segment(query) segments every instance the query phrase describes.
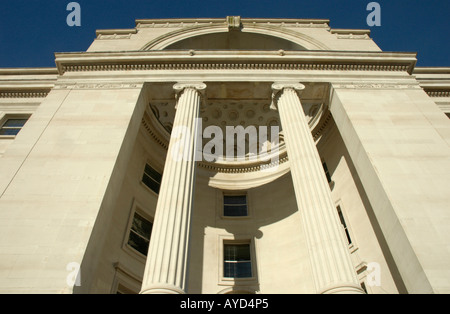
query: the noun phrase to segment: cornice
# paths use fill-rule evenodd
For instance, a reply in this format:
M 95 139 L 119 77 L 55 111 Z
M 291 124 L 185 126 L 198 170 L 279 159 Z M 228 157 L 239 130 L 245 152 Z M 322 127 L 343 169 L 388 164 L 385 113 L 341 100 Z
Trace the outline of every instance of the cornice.
M 55 54 L 58 71 L 62 75 L 67 72 L 117 71 L 188 70 L 308 70 L 333 71 L 397 71 L 412 73 L 417 60 L 415 53 L 364 52 L 314 51 L 272 51 L 266 52 L 244 51 L 137 51 L 133 52 L 117 52 L 59 53 Z
M 172 27 L 195 26 L 205 24 L 227 24 L 228 17 L 223 18 L 192 18 L 148 19 L 137 19 L 135 22 L 137 28 L 156 27 Z M 244 18 L 240 17 L 241 24 L 260 24 L 296 27 L 329 27 L 330 19 L 295 19 L 273 18 Z
M 0 76 L 7 75 L 11 76 L 14 75 L 14 76 L 19 75 L 23 76 L 28 75 L 58 75 L 58 71 L 57 68 L 53 67 L 51 68 L 0 68 Z
M 334 89 L 360 89 L 358 90 L 367 89 L 381 89 L 390 90 L 395 89 L 393 90 L 402 89 L 422 89 L 419 83 L 407 83 L 403 82 L 393 83 L 385 83 L 363 82 L 348 82 L 346 83 L 333 83 L 332 85 Z
M 425 89 L 425 92 L 431 97 L 450 97 L 450 89 L 444 90 L 435 90 L 429 89 L 431 90 Z
M 51 90 L 33 91 L 22 90 L 18 91 L 8 91 L 0 90 L 0 98 L 45 98 Z

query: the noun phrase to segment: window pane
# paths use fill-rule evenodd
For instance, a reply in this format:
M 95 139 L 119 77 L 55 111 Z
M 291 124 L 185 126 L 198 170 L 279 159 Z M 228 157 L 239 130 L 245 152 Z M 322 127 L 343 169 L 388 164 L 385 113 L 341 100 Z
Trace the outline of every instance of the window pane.
M 241 263 L 236 263 L 237 267 L 235 277 L 238 278 L 245 278 L 252 277 L 251 264 L 251 262 L 245 262 Z
M 17 135 L 21 129 L 19 128 L 4 128 L 0 129 L 0 135 Z
M 238 196 L 234 196 L 224 195 L 224 204 L 230 205 L 235 204 L 243 205 L 247 203 L 246 199 L 246 195 Z
M 224 277 L 229 278 L 247 278 L 252 277 L 251 262 L 238 262 L 240 263 L 232 262 L 224 262 Z
M 227 261 L 249 261 L 250 259 L 250 245 L 248 244 L 225 244 L 224 247 L 224 259 Z
M 147 164 L 146 163 L 145 169 L 145 173 L 156 181 L 156 182 L 161 183 L 162 176 L 155 170 Z
M 250 251 L 250 244 L 224 244 L 224 277 L 233 278 L 245 278 L 252 277 L 252 273 Z
M 147 256 L 148 253 L 149 241 L 139 236 L 132 231 L 131 231 L 129 235 L 129 237 L 128 244 L 139 252 L 146 256 Z
M 338 206 L 337 209 L 339 218 L 342 225 L 346 234 L 346 235 L 348 242 L 349 245 L 353 243 L 352 242 L 347 226 L 342 212 L 340 206 Z
M 142 180 L 144 184 L 157 194 L 159 194 L 160 187 L 162 176 L 161 174 L 160 174 L 155 170 L 147 164 L 146 164 Z
M 24 126 L 27 121 L 27 119 L 8 119 L 4 125 L 2 126 L 5 127 L 15 127 L 20 128 Z
M 133 218 L 133 221 L 131 229 L 146 239 L 149 240 L 151 235 L 152 227 L 152 223 L 145 219 L 141 216 L 138 214 L 136 212 Z
M 332 181 L 331 176 L 330 174 L 326 163 L 323 163 L 323 167 L 325 172 L 328 183 L 330 183 Z
M 155 181 L 150 177 L 146 174 L 144 174 L 142 179 L 143 183 L 153 191 L 158 194 L 159 194 L 160 186 L 160 184 Z
M 233 216 L 238 217 L 247 216 L 247 207 L 246 205 L 242 206 L 233 206 L 225 205 L 224 208 L 224 215 L 227 216 Z
M 224 195 L 224 216 L 237 217 L 247 216 L 248 215 L 247 204 L 247 196 L 245 195 Z

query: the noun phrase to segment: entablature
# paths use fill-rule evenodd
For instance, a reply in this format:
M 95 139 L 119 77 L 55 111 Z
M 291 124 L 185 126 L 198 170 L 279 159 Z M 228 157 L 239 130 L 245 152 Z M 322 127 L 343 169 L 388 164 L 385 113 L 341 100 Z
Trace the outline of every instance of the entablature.
M 167 71 L 194 70 L 208 71 L 227 70 L 238 70 L 255 71 L 259 70 L 306 71 L 347 71 L 406 72 L 411 75 L 417 61 L 415 53 L 373 52 L 308 51 L 206 51 L 202 50 L 196 51 L 190 50 L 188 51 L 145 51 L 123 52 L 97 52 L 75 53 L 57 53 L 55 61 L 60 75 L 64 75 L 66 72 L 133 71 L 148 71 L 163 70 Z

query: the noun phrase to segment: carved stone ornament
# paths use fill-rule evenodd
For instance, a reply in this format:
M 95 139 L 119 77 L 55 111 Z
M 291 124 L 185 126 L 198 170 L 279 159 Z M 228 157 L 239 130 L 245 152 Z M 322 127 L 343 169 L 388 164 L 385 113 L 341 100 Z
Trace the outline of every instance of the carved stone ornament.
M 241 20 L 240 16 L 228 16 L 227 19 L 227 23 L 229 31 L 241 30 Z
M 200 95 L 201 99 L 201 105 L 203 108 L 206 100 L 206 98 L 205 93 L 207 85 L 205 83 L 201 82 L 181 82 L 174 84 L 173 88 L 175 91 L 175 98 L 178 100 L 181 94 L 187 89 L 193 89 L 197 91 Z M 175 109 L 177 109 L 177 105 L 175 105 Z M 201 110 L 203 109 L 202 107 Z
M 201 82 L 179 82 L 174 85 L 173 88 L 177 93 L 177 94 L 183 91 L 184 89 L 189 88 L 195 89 L 200 92 L 203 93 L 206 88 L 207 87 L 205 83 Z
M 272 84 L 272 102 L 270 108 L 270 109 L 275 110 L 277 110 L 277 105 L 276 105 L 278 97 L 283 90 L 284 89 L 289 88 L 295 90 L 299 95 L 305 88 L 306 87 L 302 84 L 297 82 L 276 82 Z

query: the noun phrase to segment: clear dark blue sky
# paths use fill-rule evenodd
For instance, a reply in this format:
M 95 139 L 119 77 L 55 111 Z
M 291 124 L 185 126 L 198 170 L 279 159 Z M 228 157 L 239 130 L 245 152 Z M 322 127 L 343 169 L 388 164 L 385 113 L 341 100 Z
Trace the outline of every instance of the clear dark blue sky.
M 369 27 L 365 21 L 370 12 L 365 9 L 370 0 L 189 0 L 77 0 L 81 7 L 81 27 L 69 27 L 66 23 L 67 16 L 70 12 L 66 10 L 66 5 L 73 0 L 0 0 L 0 67 L 54 67 L 54 52 L 85 51 L 95 38 L 95 29 L 134 28 L 136 19 L 149 18 L 191 18 L 200 17 L 223 18 L 229 15 L 238 15 L 244 18 L 319 18 L 330 19 L 330 27 L 337 28 L 370 29 L 372 37 L 383 51 L 418 52 L 418 66 L 450 66 L 450 0 L 385 0 L 377 1 L 381 7 L 381 26 Z

